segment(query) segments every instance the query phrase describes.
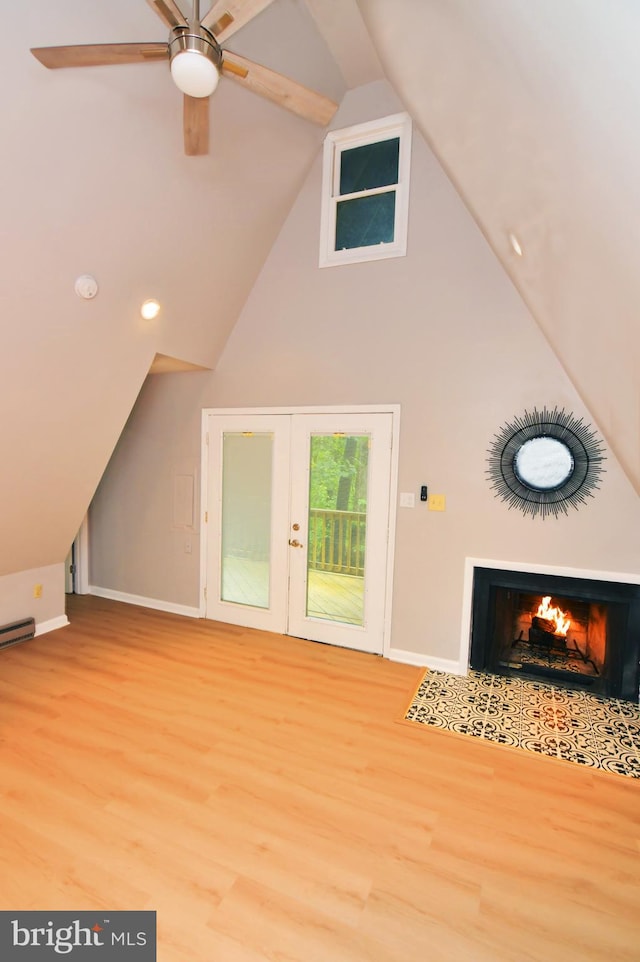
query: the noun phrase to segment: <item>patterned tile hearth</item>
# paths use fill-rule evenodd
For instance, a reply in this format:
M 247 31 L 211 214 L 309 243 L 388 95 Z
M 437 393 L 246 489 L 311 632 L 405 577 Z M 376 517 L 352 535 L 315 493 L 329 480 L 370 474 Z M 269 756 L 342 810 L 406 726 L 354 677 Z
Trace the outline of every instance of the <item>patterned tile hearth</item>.
M 640 707 L 629 702 L 605 698 L 579 690 L 563 689 L 540 682 L 473 671 L 464 677 L 437 671 L 427 671 L 403 718 L 407 720 L 455 732 L 640 779 Z

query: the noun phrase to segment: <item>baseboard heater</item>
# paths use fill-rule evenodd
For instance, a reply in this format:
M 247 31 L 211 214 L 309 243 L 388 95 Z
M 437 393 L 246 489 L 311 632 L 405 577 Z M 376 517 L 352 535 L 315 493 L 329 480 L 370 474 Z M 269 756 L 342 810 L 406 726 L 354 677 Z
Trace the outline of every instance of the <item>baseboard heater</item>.
M 35 636 L 35 622 L 34 618 L 29 618 L 9 624 L 0 627 L 0 649 L 12 645 L 19 643 L 32 638 Z

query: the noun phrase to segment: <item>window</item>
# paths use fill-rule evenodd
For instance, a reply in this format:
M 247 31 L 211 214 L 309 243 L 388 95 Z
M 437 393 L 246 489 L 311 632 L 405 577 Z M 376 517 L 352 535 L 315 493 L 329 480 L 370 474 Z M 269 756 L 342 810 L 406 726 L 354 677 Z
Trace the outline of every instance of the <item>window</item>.
M 328 133 L 324 146 L 321 229 L 320 267 L 399 256 L 406 254 L 411 140 L 411 119 L 404 113 Z

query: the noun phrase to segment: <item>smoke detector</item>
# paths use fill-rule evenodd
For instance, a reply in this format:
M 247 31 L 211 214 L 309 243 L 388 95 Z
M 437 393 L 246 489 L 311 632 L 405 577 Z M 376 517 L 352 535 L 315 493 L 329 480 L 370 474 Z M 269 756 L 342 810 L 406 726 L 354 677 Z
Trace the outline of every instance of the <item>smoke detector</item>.
M 91 275 L 85 274 L 79 276 L 75 282 L 75 292 L 77 296 L 86 299 L 93 299 L 96 295 L 98 291 L 98 285 L 96 279 Z

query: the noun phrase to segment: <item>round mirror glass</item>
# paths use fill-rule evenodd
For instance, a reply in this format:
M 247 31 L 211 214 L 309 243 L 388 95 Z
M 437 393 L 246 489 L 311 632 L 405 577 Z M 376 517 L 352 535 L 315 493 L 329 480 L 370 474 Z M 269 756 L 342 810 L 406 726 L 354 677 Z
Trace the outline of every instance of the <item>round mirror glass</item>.
M 523 443 L 516 453 L 514 460 L 514 471 L 521 483 L 533 489 L 543 491 L 552 491 L 564 484 L 572 474 L 574 467 L 574 461 L 571 451 L 567 445 L 561 441 L 550 437 L 535 437 Z

